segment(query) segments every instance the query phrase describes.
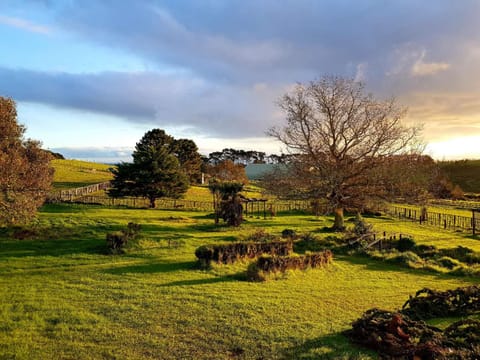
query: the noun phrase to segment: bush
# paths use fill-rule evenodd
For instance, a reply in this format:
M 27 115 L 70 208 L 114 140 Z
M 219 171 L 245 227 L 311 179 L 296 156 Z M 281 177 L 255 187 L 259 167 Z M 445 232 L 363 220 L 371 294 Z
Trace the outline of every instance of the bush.
M 396 249 L 401 252 L 410 251 L 411 251 L 415 248 L 416 244 L 414 240 L 410 238 L 406 237 L 402 237 L 404 238 L 399 239 L 396 245 Z
M 480 254 L 474 252 L 471 248 L 460 246 L 453 248 L 445 249 L 441 249 L 439 252 L 441 255 L 450 257 L 469 264 L 480 263 Z
M 290 229 L 284 229 L 281 234 L 282 238 L 296 239 L 297 235 L 295 231 L 296 230 Z
M 457 260 L 450 257 L 445 256 L 436 260 L 436 263 L 443 267 L 451 270 L 452 269 L 462 264 Z
M 264 281 L 269 273 L 283 273 L 289 270 L 304 270 L 308 268 L 315 268 L 322 267 L 332 262 L 333 258 L 333 253 L 329 250 L 324 250 L 326 251 L 301 256 L 297 255 L 291 256 L 262 256 L 254 263 L 250 264 L 247 270 L 247 278 L 252 281 Z
M 360 214 L 361 213 L 357 213 L 354 222 L 354 226 L 353 231 L 354 235 L 358 236 L 362 236 L 367 235 L 372 233 L 372 225 L 367 223 L 364 219 Z
M 402 252 L 397 256 L 391 259 L 394 262 L 410 267 L 415 268 L 424 263 L 424 260 L 415 253 L 411 251 L 405 251 L 403 252 Z
M 141 226 L 136 223 L 131 222 L 127 225 L 126 229 L 122 229 L 121 231 L 113 233 L 107 233 L 106 237 L 107 247 L 110 253 L 117 254 L 124 253 L 124 249 L 128 242 L 137 238 L 141 230 Z
M 290 254 L 293 249 L 293 245 L 291 241 L 275 241 L 271 242 L 240 242 L 229 244 L 212 246 L 202 246 L 196 249 L 195 254 L 199 260 L 199 264 L 202 268 L 206 268 L 210 267 L 210 263 L 214 261 L 218 263 L 230 264 L 240 259 L 250 258 L 251 259 L 264 254 L 268 254 L 274 256 L 285 256 Z

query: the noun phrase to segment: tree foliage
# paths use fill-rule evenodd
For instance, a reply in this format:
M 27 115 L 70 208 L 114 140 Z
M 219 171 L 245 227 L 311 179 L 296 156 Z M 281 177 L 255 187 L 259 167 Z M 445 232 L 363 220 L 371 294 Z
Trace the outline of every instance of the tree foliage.
M 240 193 L 243 189 L 244 184 L 242 182 L 234 181 L 220 181 L 213 179 L 215 180 L 210 181 L 208 187 L 214 198 L 215 222 L 217 224 L 220 217 L 230 226 L 239 226 L 243 220 L 243 208 Z
M 205 160 L 208 164 L 212 165 L 216 165 L 224 161 L 229 160 L 237 164 L 241 164 L 245 165 L 252 164 L 276 164 L 288 162 L 289 154 L 280 154 L 282 155 L 272 154 L 268 155 L 264 152 L 253 150 L 239 150 L 231 148 L 225 148 L 221 151 L 211 152 Z
M 287 184 L 298 191 L 306 193 L 315 198 L 326 198 L 335 214 L 335 228 L 343 228 L 343 208 L 360 208 L 368 197 L 386 193 L 385 181 L 381 176 L 386 164 L 393 156 L 417 151 L 419 128 L 404 126 L 401 121 L 405 114 L 405 110 L 397 105 L 394 99 L 384 101 L 376 100 L 372 95 L 365 92 L 364 85 L 351 79 L 325 76 L 319 80 L 305 85 L 299 84 L 290 92 L 284 95 L 279 104 L 286 116 L 286 126 L 269 129 L 269 134 L 283 143 L 293 155 L 288 174 Z
M 248 184 L 248 178 L 245 171 L 245 166 L 241 164 L 236 164 L 230 160 L 224 160 L 215 165 L 209 165 L 206 170 L 209 176 L 218 180 L 223 181 L 235 181 L 240 182 L 244 184 Z
M 43 204 L 48 191 L 50 190 L 53 177 L 53 169 L 50 165 L 51 156 L 40 148 L 40 142 L 24 138 L 25 127 L 17 123 L 16 103 L 10 98 L 0 97 L 0 225 L 7 225 L 24 223 L 34 217 L 39 206 Z
M 133 159 L 133 163 L 122 163 L 112 170 L 114 177 L 112 181 L 112 188 L 108 191 L 109 195 L 113 197 L 136 196 L 141 196 L 149 199 L 151 208 L 155 207 L 155 202 L 157 198 L 166 197 L 178 198 L 184 194 L 188 188 L 188 178 L 177 157 L 174 152 L 174 139 L 162 130 L 156 129 L 148 131 L 136 145 L 135 150 L 132 155 Z
M 179 139 L 173 141 L 172 148 L 173 153 L 177 158 L 182 167 L 187 175 L 191 184 L 197 184 L 201 182 L 201 170 L 203 162 L 200 154 L 199 154 L 197 145 L 192 140 L 188 139 Z

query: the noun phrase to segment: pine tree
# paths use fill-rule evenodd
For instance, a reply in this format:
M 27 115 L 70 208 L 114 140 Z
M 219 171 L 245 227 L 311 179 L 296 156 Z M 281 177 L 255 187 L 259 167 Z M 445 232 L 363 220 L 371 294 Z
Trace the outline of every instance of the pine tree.
M 163 197 L 177 198 L 183 195 L 187 190 L 189 185 L 187 176 L 179 161 L 173 152 L 173 147 L 174 139 L 162 130 L 155 129 L 146 133 L 137 145 L 132 155 L 133 159 L 133 163 L 122 163 L 112 170 L 114 177 L 112 181 L 112 187 L 109 191 L 109 195 L 113 197 L 136 196 L 140 196 L 148 198 L 150 202 L 150 207 L 154 208 L 156 199 Z

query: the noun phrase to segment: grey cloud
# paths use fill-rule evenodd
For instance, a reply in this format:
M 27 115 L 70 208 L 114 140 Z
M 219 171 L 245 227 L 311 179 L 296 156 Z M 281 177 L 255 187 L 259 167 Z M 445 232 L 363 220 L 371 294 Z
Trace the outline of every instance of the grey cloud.
M 260 84 L 249 86 L 238 86 L 210 83 L 194 77 L 178 75 L 163 75 L 156 73 L 116 73 L 112 72 L 91 74 L 48 73 L 0 68 L 0 94 L 13 97 L 18 101 L 45 103 L 50 105 L 92 112 L 111 114 L 135 122 L 141 122 L 161 127 L 167 126 L 187 129 L 193 133 L 201 133 L 213 136 L 225 136 L 234 138 L 260 135 L 275 122 L 276 108 L 274 102 L 283 89 Z
M 74 1 L 60 12 L 58 18 L 64 28 L 80 37 L 106 45 L 122 48 L 161 63 L 167 63 L 187 68 L 202 75 L 235 81 L 307 80 L 320 73 L 344 73 L 349 63 L 373 63 L 377 69 L 387 71 L 385 61 L 396 47 L 411 42 L 428 47 L 429 53 L 435 60 L 431 63 L 443 63 L 459 45 L 456 40 L 478 40 L 477 21 L 480 3 L 473 1 L 438 1 L 434 4 L 416 1 L 335 1 L 289 0 L 281 2 L 272 0 L 217 1 L 180 1 L 162 2 L 150 0 L 136 1 L 134 6 L 127 2 L 82 0 Z
M 452 131 L 472 130 L 472 117 L 480 114 L 480 105 L 476 98 L 480 90 L 480 33 L 478 29 L 480 2 L 473 0 L 400 1 L 296 0 L 238 0 L 172 1 L 138 0 L 134 2 L 110 0 L 47 1 L 57 18 L 55 28 L 62 29 L 76 39 L 122 50 L 153 62 L 158 68 L 171 67 L 181 72 L 168 75 L 153 72 L 147 73 L 56 74 L 6 69 L 0 69 L 0 92 L 7 92 L 19 100 L 39 102 L 89 111 L 108 113 L 133 121 L 185 127 L 194 133 L 228 137 L 258 136 L 282 116 L 273 103 L 292 82 L 311 80 L 324 74 L 348 75 L 366 81 L 367 87 L 380 97 L 397 96 L 402 103 L 410 107 L 411 117 L 436 126 L 455 120 L 465 125 L 456 124 Z

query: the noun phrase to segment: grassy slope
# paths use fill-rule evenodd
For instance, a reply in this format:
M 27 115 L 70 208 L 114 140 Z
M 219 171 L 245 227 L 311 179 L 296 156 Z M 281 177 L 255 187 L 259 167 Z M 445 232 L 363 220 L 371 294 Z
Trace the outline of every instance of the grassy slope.
M 252 233 L 258 226 L 276 234 L 285 228 L 293 228 L 300 232 L 315 231 L 331 223 L 331 219 L 316 219 L 310 216 L 281 216 L 267 220 L 251 218 L 239 229 L 215 228 L 204 213 L 176 211 L 109 209 L 76 205 L 50 205 L 41 212 L 37 225 L 49 228 L 47 239 L 19 240 L 0 239 L 0 357 L 22 359 L 64 358 L 69 359 L 211 359 L 344 358 L 377 358 L 369 353 L 351 346 L 339 333 L 368 308 L 377 307 L 392 309 L 400 307 L 410 294 L 425 286 L 444 289 L 468 284 L 475 280 L 397 268 L 393 266 L 360 258 L 338 258 L 329 269 L 290 273 L 285 279 L 263 283 L 251 283 L 241 280 L 241 273 L 247 265 L 219 266 L 210 271 L 194 270 L 194 249 L 203 244 L 230 241 L 243 234 Z M 387 219 L 372 220 L 377 227 L 416 234 L 420 243 L 433 241 L 440 246 L 454 246 L 453 242 L 480 249 L 479 243 L 460 234 L 444 232 L 409 223 L 395 223 Z M 125 256 L 103 256 L 105 233 L 119 228 L 130 221 L 142 223 L 145 238 Z M 172 239 L 178 246 L 168 246 Z
M 464 191 L 469 192 L 480 193 L 480 160 L 462 160 L 458 161 L 442 161 L 438 163 L 440 166 L 446 173 L 450 179 L 454 184 L 458 184 Z
M 108 170 L 112 165 L 108 165 L 95 163 L 76 160 L 61 160 L 57 159 L 52 161 L 52 165 L 55 169 L 53 189 L 63 189 L 74 188 L 107 181 L 111 180 L 112 175 Z

